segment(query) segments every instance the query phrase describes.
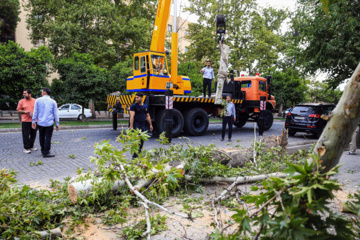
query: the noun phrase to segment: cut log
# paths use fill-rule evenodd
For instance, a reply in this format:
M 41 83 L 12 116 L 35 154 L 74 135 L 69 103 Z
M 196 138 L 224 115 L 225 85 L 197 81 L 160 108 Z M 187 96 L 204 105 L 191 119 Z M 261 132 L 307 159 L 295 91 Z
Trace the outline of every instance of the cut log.
M 352 213 L 357 213 L 359 211 L 359 207 L 353 202 L 356 200 L 344 199 L 339 199 L 339 207 L 341 212 Z
M 200 178 L 199 181 L 205 183 L 227 182 L 238 184 L 254 182 L 263 180 L 271 177 L 275 177 L 284 178 L 288 176 L 288 174 L 280 173 L 270 173 L 272 174 L 267 174 L 251 176 L 239 177 L 227 177 L 229 178 L 222 177 L 204 178 Z M 186 175 L 185 178 L 186 180 L 190 181 L 192 180 L 192 176 L 190 175 Z
M 74 204 L 75 203 L 76 203 L 79 196 L 83 198 L 89 195 L 91 192 L 94 184 L 92 179 L 81 182 L 74 182 L 69 184 L 68 187 L 68 191 L 70 198 Z M 113 185 L 112 187 L 112 191 L 116 191 L 122 186 L 126 186 L 125 181 L 121 180 L 116 180 Z M 99 178 L 97 182 L 101 182 L 103 178 Z
M 232 167 L 244 167 L 245 163 L 251 161 L 253 156 L 253 148 L 233 149 L 228 148 L 226 149 L 222 149 L 214 150 L 212 157 L 218 161 L 222 164 Z M 287 131 L 283 128 L 281 136 L 272 136 L 266 137 L 263 141 L 263 151 L 266 151 L 273 147 L 281 146 L 285 150 L 288 142 L 288 138 Z
M 77 202 L 78 197 L 84 198 L 90 194 L 93 188 L 94 184 L 92 179 L 81 182 L 73 182 L 71 181 L 68 185 L 68 191 L 70 198 L 74 204 Z M 165 171 L 169 171 L 174 167 L 177 169 L 182 169 L 181 174 L 184 175 L 184 162 L 179 161 L 176 163 L 170 163 L 165 166 Z M 140 179 L 134 187 L 136 190 L 140 191 L 141 188 L 149 186 L 153 181 L 153 180 Z M 121 187 L 126 185 L 125 181 L 121 180 L 116 180 L 113 185 L 111 190 L 116 191 Z M 154 168 L 150 171 L 156 174 L 156 173 L 161 172 L 160 171 Z M 99 183 L 101 182 L 103 178 L 99 178 L 97 182 Z
M 52 229 L 48 231 L 35 231 L 35 234 L 37 234 L 41 236 L 43 238 L 56 239 L 58 237 L 62 237 L 62 233 L 60 228 L 58 227 L 59 228 Z

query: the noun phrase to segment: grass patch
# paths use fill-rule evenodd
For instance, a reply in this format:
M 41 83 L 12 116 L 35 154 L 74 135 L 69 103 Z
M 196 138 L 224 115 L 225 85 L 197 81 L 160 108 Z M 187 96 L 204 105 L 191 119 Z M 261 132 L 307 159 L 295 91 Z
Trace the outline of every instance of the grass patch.
M 222 118 L 211 118 L 210 117 L 209 122 L 222 122 Z
M 83 123 L 82 121 L 61 121 L 60 119 L 60 127 L 63 126 L 81 126 L 100 125 L 112 125 L 112 121 L 87 121 Z M 21 128 L 21 124 L 19 123 L 0 123 L 0 129 L 15 128 Z M 118 124 L 128 124 L 128 120 L 120 120 L 119 119 Z

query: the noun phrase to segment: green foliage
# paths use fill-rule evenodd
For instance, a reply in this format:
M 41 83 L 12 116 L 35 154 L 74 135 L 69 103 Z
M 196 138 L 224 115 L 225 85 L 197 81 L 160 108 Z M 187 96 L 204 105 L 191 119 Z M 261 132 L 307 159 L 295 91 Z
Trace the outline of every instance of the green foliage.
M 268 70 L 267 74 L 272 76 L 272 83 L 271 89 L 274 96 L 278 105 L 283 103 L 287 106 L 303 102 L 305 95 L 307 91 L 307 86 L 306 86 L 304 77 L 300 75 L 298 71 L 291 69 L 293 68 L 289 68 L 282 70 L 277 70 L 273 68 Z
M 238 230 L 235 236 L 239 238 L 252 237 L 258 234 L 259 239 L 282 239 L 286 240 L 297 239 L 352 239 L 355 235 L 352 229 L 352 225 L 350 221 L 339 216 L 330 209 L 328 205 L 330 200 L 334 199 L 333 191 L 340 190 L 340 184 L 334 179 L 329 179 L 338 172 L 338 166 L 326 173 L 321 173 L 321 169 L 319 157 L 313 156 L 316 160 L 310 165 L 306 162 L 300 165 L 290 163 L 285 171 L 289 176 L 283 179 L 274 177 L 263 181 L 261 187 L 253 187 L 251 191 L 257 191 L 263 189 L 260 193 L 246 195 L 241 198 L 249 204 L 255 204 L 258 210 L 256 212 L 250 213 L 243 209 L 238 209 L 236 214 L 231 217 L 239 224 Z
M 187 62 L 183 62 L 178 65 L 178 75 L 184 76 L 188 76 L 190 78 L 191 82 L 192 91 L 190 95 L 194 96 L 198 96 L 203 94 L 203 77 L 200 71 L 203 66 L 194 62 L 193 62 L 185 61 Z
M 143 239 L 143 234 L 147 229 L 147 225 L 146 220 L 140 220 L 135 226 L 125 227 L 122 232 L 124 237 L 126 237 L 126 239 Z M 151 230 L 151 235 L 154 235 L 163 231 L 167 229 L 167 225 L 165 224 L 166 220 L 166 216 L 165 215 L 161 216 L 162 215 L 158 214 L 155 216 L 150 216 L 150 222 L 152 227 Z
M 43 165 L 43 162 L 42 161 L 38 161 L 36 162 L 30 162 L 29 166 L 34 166 Z
M 20 20 L 19 16 L 20 12 L 20 5 L 19 0 L 2 0 L 1 2 L 0 15 L 0 35 L 7 36 L 12 36 L 14 35 L 17 24 Z
M 359 41 L 360 35 L 358 28 L 360 24 L 360 19 L 358 13 L 358 2 L 350 0 L 338 0 L 331 5 L 331 9 L 326 16 L 321 1 L 305 0 L 298 0 L 296 13 L 292 20 L 292 33 L 296 29 L 299 33 L 298 40 L 301 47 L 297 53 L 297 59 L 307 73 L 314 74 L 319 70 L 328 74 L 328 80 L 331 86 L 335 89 L 338 85 L 351 76 L 359 62 L 360 56 L 360 45 Z M 328 3 L 333 2 L 327 0 Z
M 342 93 L 343 92 L 338 89 L 340 88 L 333 89 L 330 84 L 326 83 L 327 82 L 310 81 L 308 90 L 306 91 L 305 98 L 307 102 L 325 102 L 337 104 L 341 97 Z
M 74 159 L 75 159 L 75 155 L 73 154 L 71 154 L 67 157 Z
M 94 64 L 94 59 L 91 55 L 87 54 L 79 54 L 75 53 L 71 58 L 64 58 L 57 62 L 56 64 L 62 85 L 58 83 L 56 84 L 61 86 L 60 89 L 63 89 L 62 96 L 63 99 L 68 102 L 75 102 L 82 105 L 84 111 L 85 104 L 87 104 L 91 98 L 95 101 L 103 101 L 106 97 L 106 95 L 109 91 L 109 87 L 108 70 L 101 68 Z
M 17 102 L 22 95 L 24 87 L 32 90 L 35 95 L 43 87 L 47 86 L 48 64 L 51 64 L 53 60 L 52 56 L 48 48 L 42 46 L 27 52 L 16 43 L 10 41 L 6 44 L 0 44 L 0 95 L 7 95 L 10 97 L 10 101 L 18 103 Z
M 126 80 L 128 77 L 133 75 L 133 70 L 132 66 L 133 62 L 131 57 L 128 58 L 118 63 L 109 70 L 109 80 L 111 81 L 112 89 L 111 91 L 119 91 L 123 94 L 127 93 L 126 92 Z
M 10 239 L 15 236 L 19 237 L 22 239 L 36 239 L 38 238 L 34 231 L 38 231 L 49 230 L 62 225 L 61 221 L 67 214 L 66 205 L 67 207 L 70 202 L 64 199 L 67 193 L 65 184 L 56 186 L 54 191 L 33 189 L 26 185 L 22 187 L 15 185 L 16 181 L 16 173 L 12 170 L 3 170 L 0 171 L 1 192 L 0 197 L 0 238 Z
M 94 58 L 95 64 L 109 69 L 117 63 L 124 60 L 135 52 L 149 47 L 150 43 L 150 36 L 155 10 L 155 0 L 128 1 L 122 0 L 109 1 L 103 0 L 91 0 L 87 1 L 73 0 L 30 0 L 25 3 L 25 8 L 29 13 L 26 21 L 30 30 L 31 28 L 30 37 L 33 43 L 46 38 L 49 43 L 49 47 L 54 56 L 57 60 L 72 57 L 74 53 L 86 53 L 91 54 Z
M 188 38 L 192 42 L 184 60 L 187 61 L 195 61 L 203 65 L 207 58 L 213 60 L 214 69 L 218 69 L 219 51 L 217 45 L 217 37 L 214 33 L 214 20 L 222 3 L 222 14 L 226 14 L 226 28 L 227 32 L 225 42 L 231 49 L 229 61 L 233 69 L 241 71 L 246 71 L 254 76 L 256 72 L 263 72 L 270 67 L 275 65 L 283 46 L 281 35 L 280 26 L 289 14 L 286 10 L 279 10 L 272 8 L 261 8 L 257 6 L 256 1 L 252 0 L 228 0 L 224 1 L 208 0 L 190 0 L 190 7 L 186 9 L 191 13 L 199 16 L 198 24 L 190 24 L 189 27 L 190 34 Z

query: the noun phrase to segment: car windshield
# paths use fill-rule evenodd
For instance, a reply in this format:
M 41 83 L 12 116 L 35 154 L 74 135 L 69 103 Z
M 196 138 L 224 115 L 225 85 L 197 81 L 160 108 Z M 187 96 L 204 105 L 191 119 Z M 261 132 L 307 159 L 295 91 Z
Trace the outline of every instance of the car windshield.
M 317 108 L 312 106 L 295 106 L 291 111 L 292 114 L 310 113 L 313 113 L 317 112 Z

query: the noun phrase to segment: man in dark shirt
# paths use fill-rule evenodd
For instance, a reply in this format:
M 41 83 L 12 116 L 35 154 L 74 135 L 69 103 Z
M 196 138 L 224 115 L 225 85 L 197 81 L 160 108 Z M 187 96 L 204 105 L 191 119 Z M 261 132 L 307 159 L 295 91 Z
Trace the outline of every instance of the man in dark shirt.
M 150 131 L 153 131 L 153 128 L 150 116 L 148 107 L 147 105 L 143 103 L 143 94 L 141 93 L 136 93 L 135 98 L 135 103 L 131 105 L 130 110 L 130 129 L 138 129 L 142 131 L 146 131 L 146 124 L 145 126 L 146 121 L 148 122 L 150 127 Z M 139 153 L 141 153 L 144 141 L 142 139 L 139 148 Z M 135 158 L 139 156 L 135 153 L 134 152 L 133 157 L 134 158 Z

